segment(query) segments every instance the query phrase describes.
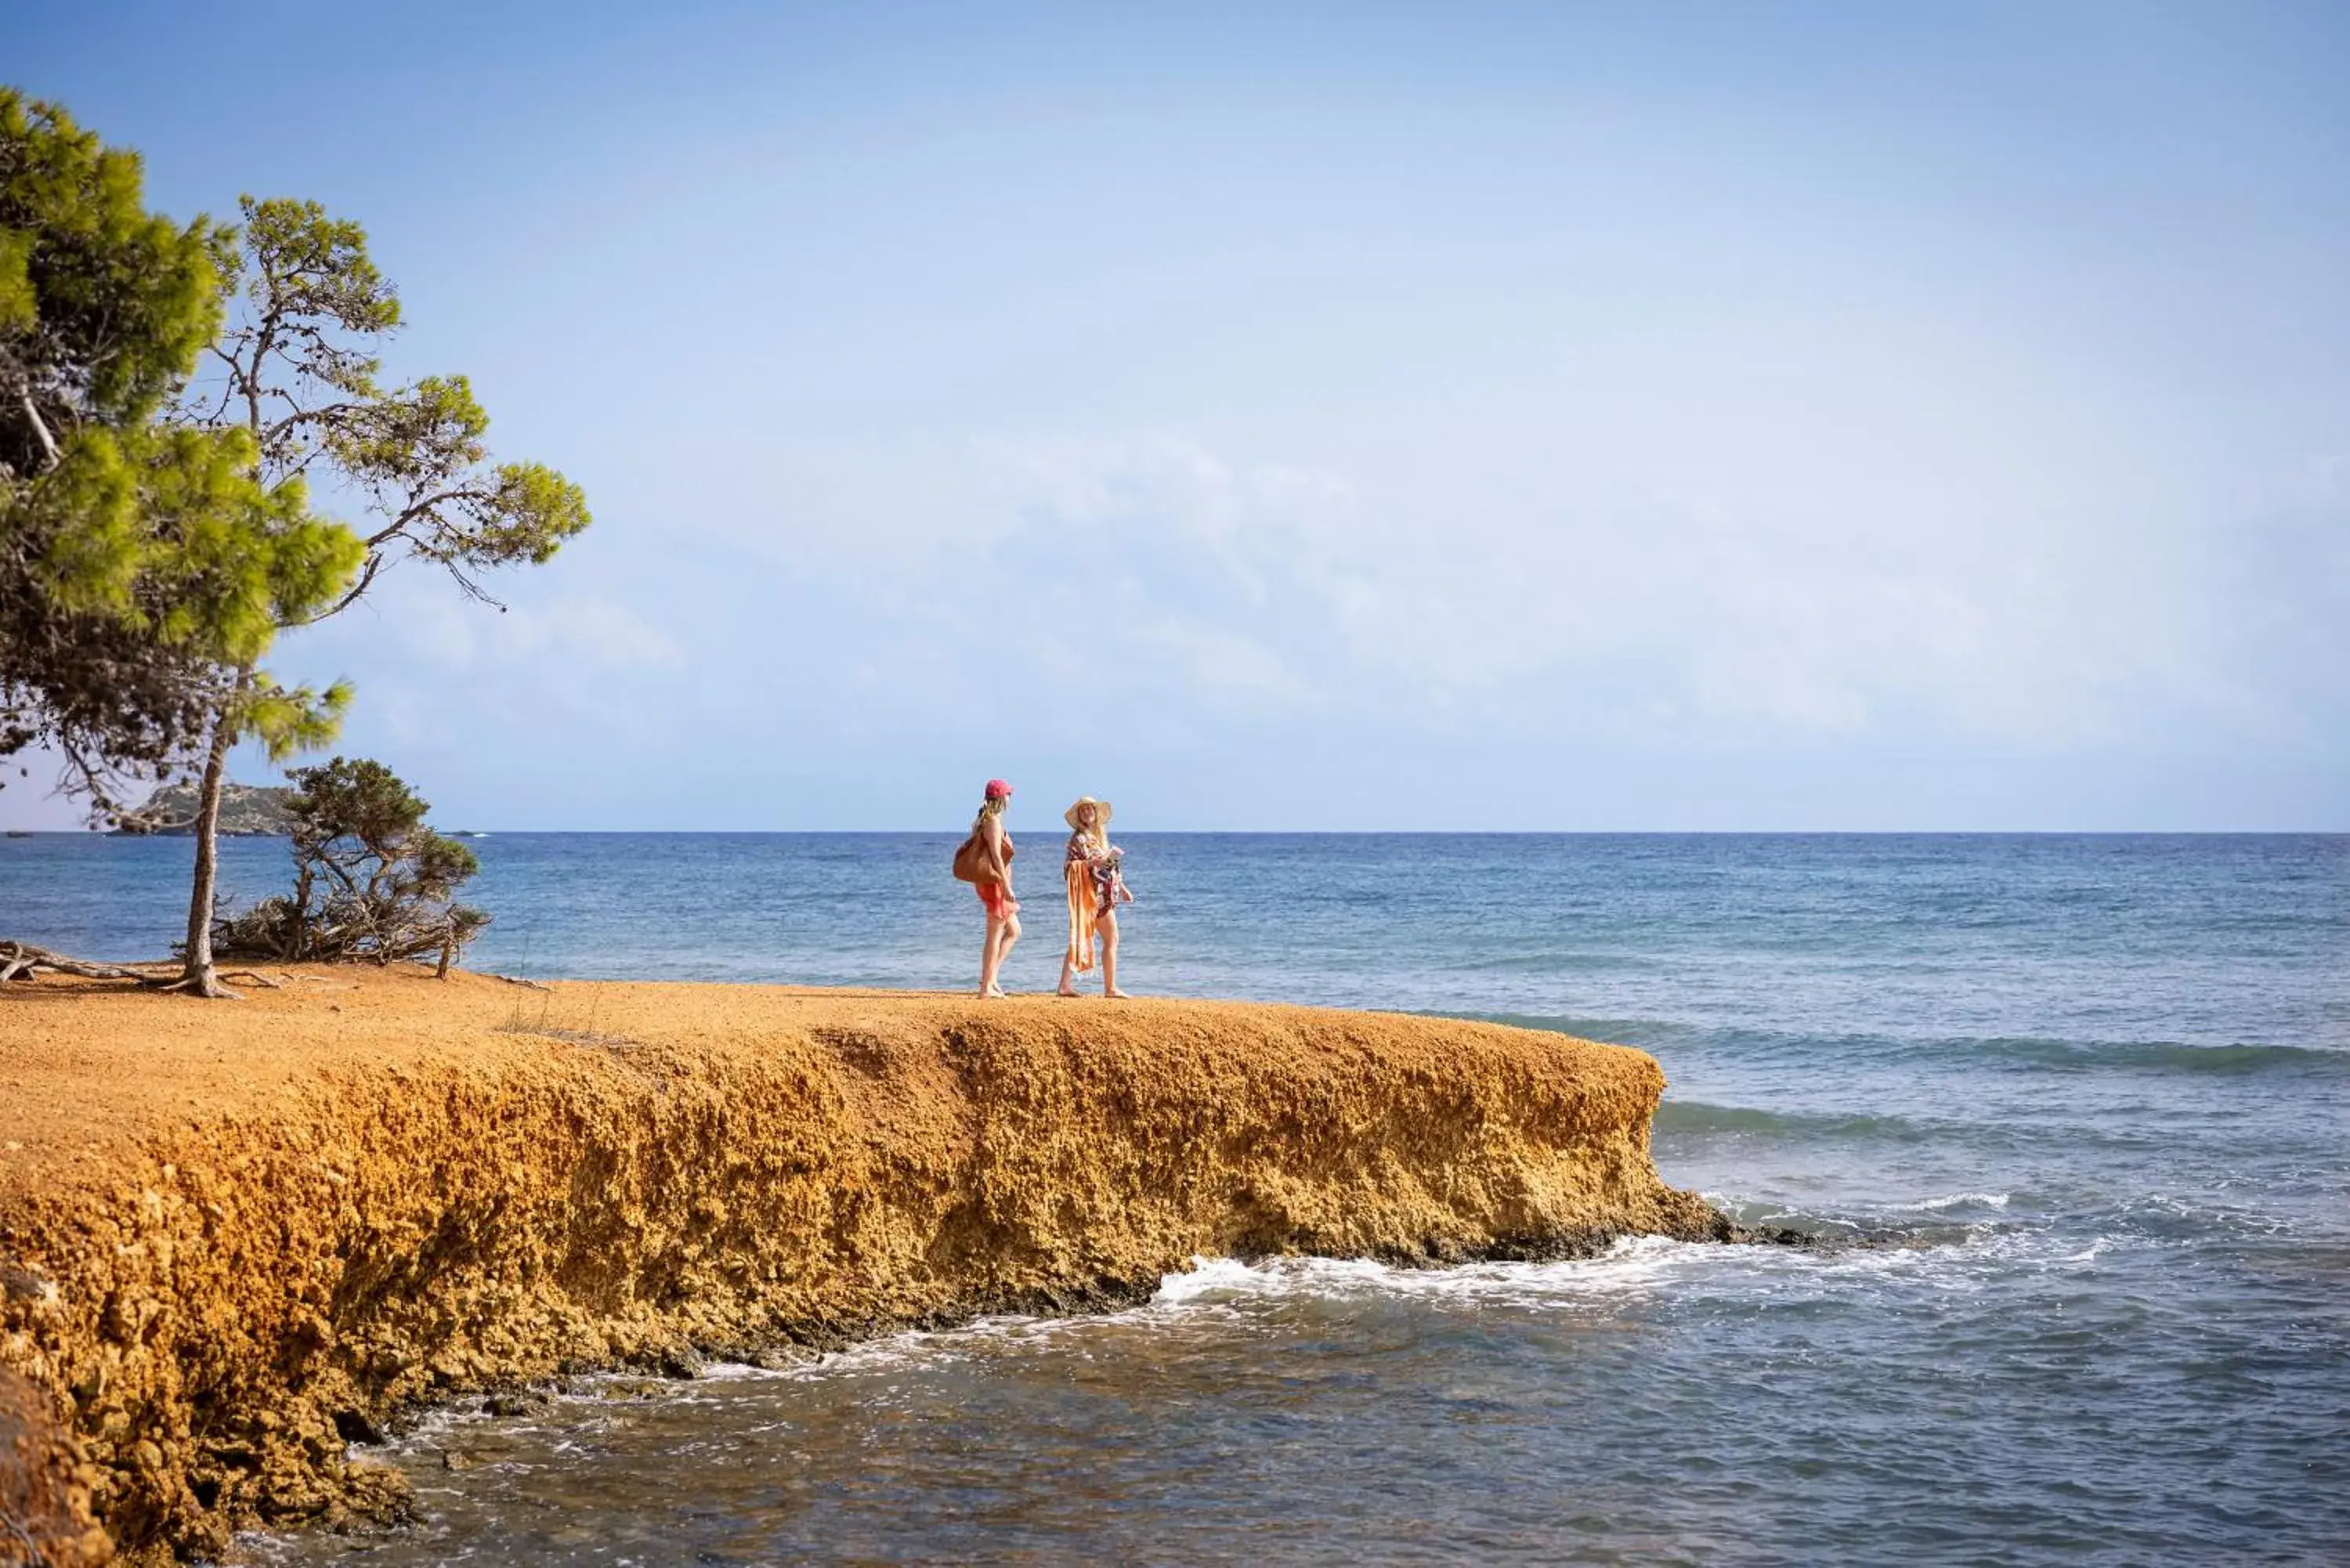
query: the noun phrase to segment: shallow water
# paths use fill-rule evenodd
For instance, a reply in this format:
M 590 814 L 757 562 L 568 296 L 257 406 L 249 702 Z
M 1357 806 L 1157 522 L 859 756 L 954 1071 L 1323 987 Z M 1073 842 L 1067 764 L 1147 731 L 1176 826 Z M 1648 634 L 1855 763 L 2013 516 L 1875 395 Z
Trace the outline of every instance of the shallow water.
M 697 1563 L 961 1560 L 2090 1563 L 2350 1562 L 2350 840 L 2339 838 L 1134 836 L 1128 983 L 1163 992 L 1246 995 L 1492 1016 L 1643 1045 L 1674 1079 L 1656 1132 L 1659 1168 L 1745 1217 L 1903 1242 L 1817 1252 L 1635 1242 L 1599 1261 L 1399 1272 L 1357 1261 L 1206 1262 L 1134 1312 L 1078 1322 L 1004 1320 L 863 1346 L 780 1373 L 732 1368 L 688 1385 L 606 1379 L 525 1417 L 438 1416 L 394 1450 L 419 1478 L 423 1521 L 390 1536 L 255 1541 L 267 1562 Z M 475 961 L 508 971 L 961 985 L 978 935 L 968 892 L 941 882 L 951 836 L 499 836 L 482 840 L 481 899 L 500 918 Z M 120 957 L 152 950 L 185 867 L 184 844 L 53 839 L 0 842 L 0 929 Z M 278 878 L 282 845 L 233 845 L 232 876 L 255 893 Z M 1049 986 L 1056 955 L 1036 940 L 1014 958 L 1014 985 Z

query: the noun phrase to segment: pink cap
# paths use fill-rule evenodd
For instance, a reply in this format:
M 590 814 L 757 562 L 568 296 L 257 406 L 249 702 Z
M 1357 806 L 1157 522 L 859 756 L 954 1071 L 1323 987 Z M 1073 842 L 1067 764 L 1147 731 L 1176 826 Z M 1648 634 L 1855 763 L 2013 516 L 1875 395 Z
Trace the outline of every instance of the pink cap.
M 1013 785 L 1004 780 L 999 778 L 990 780 L 986 784 L 984 794 L 986 799 L 993 800 L 1010 798 L 1014 792 Z

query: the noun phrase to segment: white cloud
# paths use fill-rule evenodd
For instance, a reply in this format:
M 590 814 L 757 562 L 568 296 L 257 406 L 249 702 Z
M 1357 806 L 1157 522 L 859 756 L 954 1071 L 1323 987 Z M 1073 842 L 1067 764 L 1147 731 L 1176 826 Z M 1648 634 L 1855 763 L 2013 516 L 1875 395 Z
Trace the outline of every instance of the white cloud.
M 1287 701 L 1305 698 L 1308 689 L 1277 655 L 1247 635 L 1167 618 L 1138 628 L 1134 637 L 1138 649 L 1158 651 L 1176 661 L 1181 683 L 1212 691 Z
M 629 606 L 598 595 L 575 595 L 512 605 L 503 611 L 463 600 L 438 580 L 427 580 L 421 592 L 411 591 L 384 606 L 384 617 L 407 649 L 431 666 L 453 670 L 472 670 L 486 659 L 505 666 L 543 661 L 608 670 L 682 668 L 686 658 L 680 643 Z
M 679 669 L 685 664 L 684 650 L 676 639 L 626 606 L 598 596 L 561 597 L 531 606 L 516 606 L 496 619 L 494 641 L 501 657 L 526 659 L 550 657 L 601 669 Z
M 1418 467 L 1421 453 L 1368 454 L 1362 472 L 1236 456 L 1180 434 L 913 442 L 784 452 L 762 466 L 705 449 L 677 471 L 761 473 L 754 499 L 692 498 L 681 514 L 687 533 L 753 554 L 853 610 L 868 639 L 919 625 L 923 639 L 1010 652 L 1053 682 L 1188 694 L 1210 707 L 1350 709 L 1405 719 L 1470 711 L 1543 728 L 1687 735 L 1707 727 L 1846 734 L 1894 720 L 1962 734 L 2061 745 L 2123 734 L 2178 707 L 2241 715 L 2269 673 L 2225 646 L 2251 590 L 2206 569 L 2226 531 L 2179 511 L 2085 510 L 2062 472 L 2028 460 L 1950 485 L 1861 455 L 1822 478 L 1804 453 L 1751 462 L 1717 485 L 1638 483 L 1639 464 L 1526 476 Z M 605 620 L 611 607 L 574 608 L 575 631 L 508 633 L 508 643 L 660 661 L 676 655 L 660 634 Z M 2343 466 L 2320 460 L 2293 487 L 2303 534 L 2332 506 Z M 2304 604 L 2315 588 L 2269 580 L 2257 590 Z

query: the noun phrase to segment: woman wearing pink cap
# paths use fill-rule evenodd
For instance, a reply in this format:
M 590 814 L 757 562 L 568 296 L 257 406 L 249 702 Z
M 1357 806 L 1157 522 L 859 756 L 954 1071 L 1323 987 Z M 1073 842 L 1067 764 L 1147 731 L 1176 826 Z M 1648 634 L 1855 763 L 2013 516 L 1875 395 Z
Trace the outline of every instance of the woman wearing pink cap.
M 979 992 L 982 998 L 1003 996 L 998 979 L 1003 961 L 1021 935 L 1020 905 L 1013 890 L 1010 869 L 1016 847 L 1001 822 L 1014 787 L 1003 779 L 993 779 L 986 784 L 983 804 L 973 822 L 971 836 L 957 856 L 956 875 L 972 882 L 987 917 Z

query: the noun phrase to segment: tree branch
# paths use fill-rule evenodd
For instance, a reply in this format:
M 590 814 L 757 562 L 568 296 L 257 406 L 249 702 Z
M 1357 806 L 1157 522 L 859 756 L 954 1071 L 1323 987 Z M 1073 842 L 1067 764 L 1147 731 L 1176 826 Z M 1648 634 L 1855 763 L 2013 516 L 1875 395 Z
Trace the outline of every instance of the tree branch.
M 382 557 L 374 551 L 374 542 L 370 541 L 369 556 L 358 580 L 345 595 L 330 607 L 301 620 L 287 623 L 287 629 L 315 624 L 338 614 L 362 596 L 380 567 Z
M 508 607 L 466 574 L 454 560 L 443 558 L 442 564 L 463 592 L 476 602 L 489 606 L 504 614 Z
M 71 958 L 31 944 L 10 940 L 0 942 L 0 982 L 46 970 L 83 978 L 129 980 L 150 985 L 158 984 L 157 977 L 121 966 Z
M 20 385 L 19 395 L 20 405 L 45 454 L 46 461 L 42 472 L 46 473 L 56 469 L 62 459 L 58 445 L 35 403 L 29 385 Z
M 265 439 L 274 442 L 300 425 L 317 422 L 358 411 L 364 405 L 349 402 L 341 402 L 307 410 L 298 409 L 268 428 Z
M 496 492 L 472 486 L 462 486 L 413 498 L 386 527 L 367 537 L 365 542 L 371 552 L 396 536 L 402 536 L 410 525 L 432 516 L 442 505 L 456 502 L 490 503 L 496 499 Z

